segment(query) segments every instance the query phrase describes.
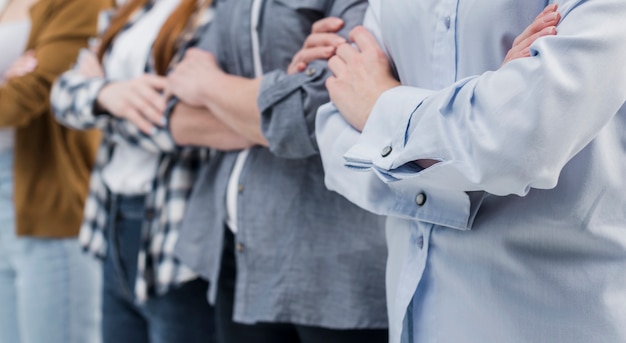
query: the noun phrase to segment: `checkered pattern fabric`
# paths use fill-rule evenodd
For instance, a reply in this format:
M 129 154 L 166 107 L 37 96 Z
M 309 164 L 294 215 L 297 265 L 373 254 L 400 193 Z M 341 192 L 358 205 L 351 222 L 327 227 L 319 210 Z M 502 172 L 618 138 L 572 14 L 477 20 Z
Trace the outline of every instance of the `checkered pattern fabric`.
M 79 240 L 86 250 L 98 257 L 104 258 L 107 250 L 108 205 L 111 198 L 111 194 L 102 180 L 102 170 L 109 163 L 117 142 L 122 140 L 159 154 L 158 170 L 145 204 L 146 215 L 142 229 L 142 246 L 138 257 L 138 271 L 135 286 L 135 294 L 138 301 L 144 301 L 150 296 L 163 294 L 172 288 L 196 277 L 190 269 L 180 263 L 173 253 L 174 247 L 178 237 L 178 230 L 184 214 L 186 205 L 200 165 L 209 158 L 210 152 L 204 149 L 177 147 L 167 129 L 160 129 L 149 135 L 144 134 L 133 124 L 105 113 L 94 113 L 94 105 L 98 93 L 109 81 L 105 78 L 88 78 L 80 74 L 75 70 L 70 70 L 62 75 L 54 84 L 51 97 L 52 106 L 58 121 L 69 127 L 81 130 L 97 128 L 104 133 L 90 181 L 90 190 L 85 206 L 83 223 L 80 232 Z M 211 9 L 206 9 L 202 15 L 207 19 L 198 21 L 198 27 L 194 29 L 195 34 L 190 35 L 182 47 L 191 46 L 206 29 L 211 16 Z M 152 1 L 133 15 L 123 30 L 127 29 L 152 7 Z M 111 12 L 105 12 L 101 17 L 100 28 L 107 27 L 102 22 L 111 18 Z M 148 73 L 153 71 L 151 60 L 145 68 Z

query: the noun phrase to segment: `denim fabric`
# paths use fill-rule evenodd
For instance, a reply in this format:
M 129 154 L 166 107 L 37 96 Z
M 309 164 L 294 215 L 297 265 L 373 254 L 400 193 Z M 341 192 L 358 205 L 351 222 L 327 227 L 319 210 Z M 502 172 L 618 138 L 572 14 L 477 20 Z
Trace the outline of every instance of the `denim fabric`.
M 99 325 L 100 321 L 99 291 L 101 283 L 100 269 L 96 261 L 82 252 L 76 239 L 42 239 L 16 236 L 13 201 L 12 158 L 11 152 L 3 152 L 0 156 L 0 343 L 100 343 Z
M 213 309 L 208 304 L 206 297 L 208 285 L 205 281 L 198 279 L 188 282 L 161 296 L 155 296 L 140 304 L 136 300 L 133 292 L 137 269 L 137 263 L 141 239 L 141 227 L 145 214 L 144 206 L 145 200 L 144 196 L 122 197 L 113 195 L 109 205 L 108 248 L 103 269 L 104 280 L 103 295 L 103 343 L 180 343 L 211 343 L 215 342 Z

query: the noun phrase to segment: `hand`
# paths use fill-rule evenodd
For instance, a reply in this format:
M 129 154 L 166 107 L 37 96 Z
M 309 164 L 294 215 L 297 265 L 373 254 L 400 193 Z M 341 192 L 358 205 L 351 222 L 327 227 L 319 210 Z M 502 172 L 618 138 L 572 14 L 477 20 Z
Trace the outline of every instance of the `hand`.
M 514 40 L 513 45 L 507 54 L 503 63 L 503 65 L 513 60 L 530 56 L 530 46 L 540 37 L 552 35 L 556 35 L 557 31 L 555 26 L 559 23 L 561 16 L 559 12 L 557 12 L 558 6 L 557 4 L 551 4 L 546 7 L 524 31 Z
M 345 43 L 338 47 L 336 55 L 329 60 L 329 67 L 334 75 L 325 82 L 332 100 L 344 118 L 358 130 L 361 132 L 380 94 L 401 84 L 393 76 L 389 61 L 387 57 L 372 34 L 363 27 L 359 26 L 351 31 L 349 38 L 354 41 L 359 50 L 349 44 Z
M 104 77 L 104 71 L 101 64 L 96 55 L 93 51 L 86 49 L 81 49 L 79 53 L 77 62 L 78 64 L 78 73 L 87 77 L 90 78 Z
M 287 70 L 287 74 L 295 74 L 304 71 L 309 63 L 318 59 L 328 59 L 332 57 L 339 45 L 347 41 L 336 33 L 344 27 L 344 20 L 334 17 L 327 17 L 314 23 L 311 34 L 306 39 L 301 49 L 293 58 Z
M 97 105 L 104 110 L 119 118 L 123 118 L 128 120 L 134 124 L 142 131 L 147 134 L 151 134 L 154 126 L 164 126 L 164 118 L 163 113 L 166 107 L 166 98 L 160 93 L 166 87 L 166 82 L 165 78 L 159 76 L 148 74 L 143 75 L 131 80 L 110 83 L 101 89 L 97 98 Z
M 186 52 L 182 61 L 174 67 L 173 71 L 167 76 L 167 89 L 166 96 L 175 95 L 183 102 L 191 106 L 200 107 L 205 106 L 207 98 L 204 92 L 209 89 L 212 89 L 211 85 L 218 83 L 217 79 L 225 74 L 219 66 L 214 56 L 210 53 L 193 47 Z
M 5 81 L 15 77 L 20 77 L 25 75 L 33 71 L 37 67 L 38 62 L 35 56 L 34 51 L 30 50 L 25 52 L 23 56 L 22 56 L 12 64 L 10 68 L 5 72 L 4 77 Z

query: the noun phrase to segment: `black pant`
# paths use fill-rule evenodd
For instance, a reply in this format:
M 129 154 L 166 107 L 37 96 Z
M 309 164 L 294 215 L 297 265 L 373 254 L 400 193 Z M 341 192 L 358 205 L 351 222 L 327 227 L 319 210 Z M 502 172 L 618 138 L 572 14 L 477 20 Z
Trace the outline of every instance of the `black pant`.
M 279 323 L 259 323 L 252 326 L 233 322 L 234 292 L 236 277 L 236 262 L 234 248 L 235 240 L 232 232 L 226 228 L 216 303 L 217 331 L 218 338 L 221 343 L 352 343 L 386 343 L 388 339 L 388 330 L 376 329 L 348 330 L 333 330 L 316 327 Z

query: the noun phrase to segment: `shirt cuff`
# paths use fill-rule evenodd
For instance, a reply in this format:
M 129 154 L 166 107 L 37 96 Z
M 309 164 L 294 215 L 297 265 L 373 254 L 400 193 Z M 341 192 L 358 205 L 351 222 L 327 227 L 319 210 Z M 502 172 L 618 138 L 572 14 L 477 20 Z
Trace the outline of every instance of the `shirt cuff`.
M 412 116 L 415 111 L 421 104 L 433 91 L 413 87 L 399 86 L 384 92 L 377 101 L 364 128 L 358 141 L 344 156 L 348 165 L 356 168 L 373 167 L 382 171 L 390 171 L 404 164 L 396 162 L 396 157 L 400 156 L 406 144 L 408 130 L 411 120 L 415 120 Z M 395 179 L 391 176 L 390 181 Z

